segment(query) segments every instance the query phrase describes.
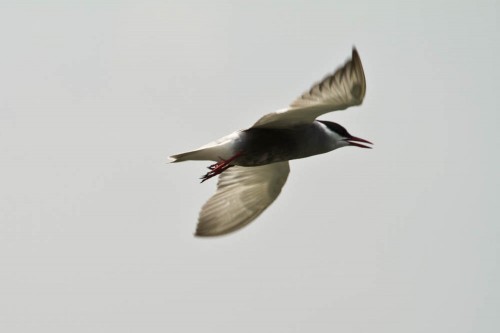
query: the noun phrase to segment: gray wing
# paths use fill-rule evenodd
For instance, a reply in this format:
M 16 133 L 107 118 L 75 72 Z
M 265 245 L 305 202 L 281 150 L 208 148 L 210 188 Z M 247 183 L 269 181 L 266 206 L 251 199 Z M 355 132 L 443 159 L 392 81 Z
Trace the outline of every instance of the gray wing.
M 287 179 L 290 170 L 288 162 L 279 162 L 266 165 L 254 167 L 247 167 L 235 166 L 223 172 L 219 177 L 216 193 L 205 203 L 201 210 L 199 217 L 199 221 L 195 235 L 198 236 L 216 236 L 226 234 L 239 229 L 251 222 L 261 214 L 278 196 Z
M 287 127 L 295 124 L 304 123 L 311 123 L 319 116 L 326 113 L 339 110 L 343 110 L 349 107 L 361 104 L 365 95 L 366 89 L 366 83 L 362 64 L 359 56 L 355 48 L 352 50 L 352 58 L 347 61 L 343 66 L 339 68 L 332 74 L 326 77 L 321 81 L 313 85 L 311 89 L 303 94 L 292 103 L 289 108 L 265 115 L 254 124 L 253 127 L 268 128 L 272 128 Z

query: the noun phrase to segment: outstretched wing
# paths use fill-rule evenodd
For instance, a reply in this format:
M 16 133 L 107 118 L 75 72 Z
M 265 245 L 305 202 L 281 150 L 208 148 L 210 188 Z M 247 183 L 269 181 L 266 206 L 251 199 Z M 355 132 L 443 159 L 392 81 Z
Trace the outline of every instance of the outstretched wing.
M 253 127 L 268 128 L 274 128 L 287 127 L 296 124 L 313 122 L 318 116 L 332 111 L 343 110 L 351 106 L 359 105 L 362 103 L 366 90 L 366 83 L 362 65 L 358 52 L 354 48 L 352 52 L 352 58 L 348 60 L 345 64 L 333 73 L 314 85 L 311 89 L 303 94 L 290 105 L 289 108 L 265 115 L 254 124 Z
M 223 172 L 219 177 L 217 187 L 217 191 L 204 205 L 201 210 L 199 217 L 199 221 L 195 236 L 216 236 L 226 234 L 239 229 L 251 222 L 261 214 L 278 196 L 287 179 L 290 170 L 288 162 L 279 162 L 262 166 L 250 167 L 235 166 Z

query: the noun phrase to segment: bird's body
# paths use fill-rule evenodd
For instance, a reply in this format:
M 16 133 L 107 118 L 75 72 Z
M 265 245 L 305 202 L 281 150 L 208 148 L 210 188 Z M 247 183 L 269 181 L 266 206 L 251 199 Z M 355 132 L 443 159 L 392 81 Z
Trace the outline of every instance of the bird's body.
M 354 48 L 352 59 L 332 75 L 328 76 L 291 104 L 289 108 L 266 115 L 250 128 L 232 133 L 220 139 L 203 146 L 196 150 L 171 156 L 171 162 L 177 162 L 191 160 L 209 160 L 217 162 L 209 167 L 210 171 L 203 177 L 203 181 L 220 174 L 217 192 L 201 209 L 196 236 L 212 236 L 224 234 L 238 229 L 252 221 L 276 199 L 286 181 L 289 171 L 289 160 L 303 158 L 328 152 L 341 147 L 354 146 L 371 148 L 359 142 L 370 143 L 369 141 L 352 136 L 340 125 L 332 122 L 316 120 L 319 115 L 332 111 L 345 109 L 351 106 L 361 104 L 366 90 L 364 74 L 358 54 Z
M 237 151 L 246 152 L 234 161 L 234 165 L 249 166 L 256 166 L 308 157 L 314 155 L 325 153 L 336 148 L 336 143 L 328 140 L 328 132 L 323 128 L 325 127 L 321 122 L 316 121 L 309 124 L 299 124 L 286 128 L 250 128 L 239 133 L 239 138 L 235 146 Z
M 212 145 L 193 152 L 180 158 L 180 159 L 199 160 L 211 160 L 215 161 L 226 160 L 240 152 L 245 152 L 231 162 L 234 165 L 250 167 L 285 161 L 307 157 L 314 155 L 325 153 L 342 146 L 340 141 L 330 140 L 331 133 L 323 122 L 315 121 L 313 123 L 305 124 L 299 124 L 286 128 L 251 128 L 244 130 L 235 132 L 228 136 L 217 141 Z

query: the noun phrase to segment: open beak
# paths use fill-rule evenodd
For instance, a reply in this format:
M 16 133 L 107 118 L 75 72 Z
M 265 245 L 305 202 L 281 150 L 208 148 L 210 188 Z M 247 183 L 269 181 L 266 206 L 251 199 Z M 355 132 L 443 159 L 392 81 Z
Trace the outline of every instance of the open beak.
M 373 144 L 372 143 L 364 139 L 363 139 L 356 137 L 352 136 L 344 140 L 349 143 L 349 145 L 358 147 L 362 148 L 366 148 L 371 149 L 372 147 L 364 145 L 358 142 L 360 142 L 369 144 Z

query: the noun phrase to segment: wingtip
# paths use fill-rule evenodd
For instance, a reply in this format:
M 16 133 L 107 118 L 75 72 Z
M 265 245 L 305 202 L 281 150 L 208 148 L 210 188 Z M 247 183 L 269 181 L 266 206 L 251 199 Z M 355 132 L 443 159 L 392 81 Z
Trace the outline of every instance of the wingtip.
M 353 46 L 352 51 L 352 59 L 356 59 L 360 61 L 359 53 L 358 52 L 355 46 Z
M 216 225 L 201 223 L 200 220 L 193 235 L 194 237 L 199 238 L 211 238 L 223 236 L 230 234 L 240 229 L 240 227 L 223 229 L 217 228 L 217 226 Z
M 358 52 L 355 46 L 353 46 L 352 53 L 352 57 L 351 61 L 353 65 L 353 69 L 357 72 L 360 78 L 361 84 L 359 93 L 360 105 L 366 93 L 366 81 L 363 66 Z
M 193 235 L 193 236 L 197 238 L 211 238 L 223 236 L 229 234 L 225 232 L 223 233 L 212 233 L 204 231 L 198 230 L 197 229 Z

